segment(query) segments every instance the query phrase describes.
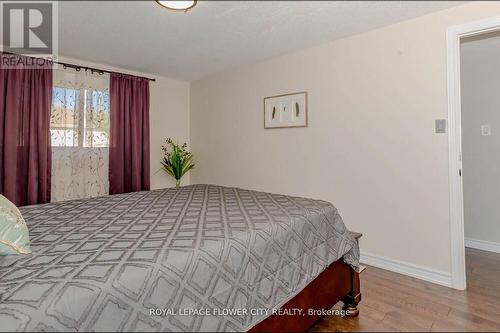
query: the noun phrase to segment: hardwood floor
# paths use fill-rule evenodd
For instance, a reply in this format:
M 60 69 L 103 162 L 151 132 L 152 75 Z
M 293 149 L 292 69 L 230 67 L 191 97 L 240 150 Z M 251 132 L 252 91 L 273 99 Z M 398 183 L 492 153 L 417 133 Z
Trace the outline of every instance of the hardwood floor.
M 458 291 L 369 266 L 361 275 L 361 286 L 363 299 L 359 306 L 360 316 L 356 318 L 343 318 L 332 316 L 325 317 L 320 320 L 311 328 L 309 332 L 356 331 L 500 331 L 500 254 L 470 249 L 466 249 L 467 275 L 468 290 L 464 291 Z

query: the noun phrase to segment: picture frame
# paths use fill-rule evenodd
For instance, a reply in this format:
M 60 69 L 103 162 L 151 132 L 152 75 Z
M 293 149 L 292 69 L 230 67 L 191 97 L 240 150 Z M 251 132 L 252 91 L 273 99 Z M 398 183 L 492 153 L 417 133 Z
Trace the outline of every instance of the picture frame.
M 291 128 L 308 127 L 308 94 L 306 90 L 301 92 L 297 92 L 266 97 L 264 99 L 264 129 L 287 128 Z

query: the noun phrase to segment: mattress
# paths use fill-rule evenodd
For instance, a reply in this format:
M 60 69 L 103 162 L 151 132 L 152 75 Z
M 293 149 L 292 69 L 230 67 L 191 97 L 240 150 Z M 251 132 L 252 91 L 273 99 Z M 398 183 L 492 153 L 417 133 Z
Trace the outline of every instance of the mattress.
M 272 309 L 278 309 L 297 294 L 325 269 L 340 258 L 357 270 L 359 266 L 359 248 L 333 205 L 324 201 L 210 185 L 194 185 L 175 189 L 166 189 L 23 207 L 21 211 L 30 229 L 33 255 L 0 257 L 0 330 L 105 331 L 245 331 L 272 314 Z

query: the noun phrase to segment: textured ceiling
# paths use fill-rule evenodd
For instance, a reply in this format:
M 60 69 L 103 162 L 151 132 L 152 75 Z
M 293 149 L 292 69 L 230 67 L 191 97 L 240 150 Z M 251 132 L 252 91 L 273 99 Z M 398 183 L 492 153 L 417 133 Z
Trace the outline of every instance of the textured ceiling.
M 59 1 L 59 53 L 64 56 L 187 80 L 195 80 L 215 73 L 289 52 L 316 45 L 453 6 L 461 2 L 395 1 L 391 2 L 317 1 L 267 1 L 263 2 L 229 1 L 199 1 L 197 6 L 188 13 L 172 12 L 161 7 L 152 1 Z

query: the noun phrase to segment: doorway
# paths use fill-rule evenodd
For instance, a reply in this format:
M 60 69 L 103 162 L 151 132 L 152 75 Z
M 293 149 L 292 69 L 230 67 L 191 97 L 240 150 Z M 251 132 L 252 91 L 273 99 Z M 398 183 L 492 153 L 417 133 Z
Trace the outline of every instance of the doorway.
M 461 76 L 461 54 L 463 43 L 471 42 L 475 40 L 480 40 L 484 37 L 497 35 L 500 30 L 500 17 L 496 17 L 449 28 L 447 32 L 448 85 L 448 110 L 449 132 L 449 170 L 450 216 L 451 262 L 451 283 L 453 288 L 464 290 L 466 286 L 465 228 L 464 207 L 464 180 L 462 176 L 463 164 L 463 135 L 468 133 L 469 127 L 465 133 L 462 124 L 463 116 L 463 107 L 470 107 L 470 105 L 462 105 Z M 485 121 L 480 127 L 480 133 L 482 137 L 492 136 L 493 131 L 492 124 Z M 471 134 L 475 125 L 471 123 Z M 468 207 L 473 203 L 468 200 Z M 467 168 L 471 170 L 471 165 Z
M 478 276 L 479 272 L 496 269 L 500 267 L 487 267 L 500 258 L 500 206 L 497 201 L 500 196 L 500 153 L 500 116 L 500 31 L 488 33 L 462 38 L 460 42 L 461 117 L 462 133 L 462 166 L 463 188 L 464 222 L 464 233 L 466 252 L 466 268 L 467 278 L 473 282 L 486 277 Z

